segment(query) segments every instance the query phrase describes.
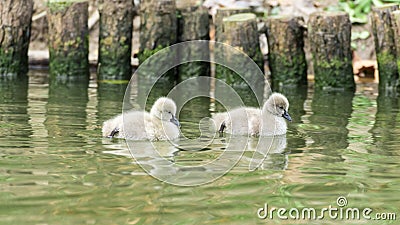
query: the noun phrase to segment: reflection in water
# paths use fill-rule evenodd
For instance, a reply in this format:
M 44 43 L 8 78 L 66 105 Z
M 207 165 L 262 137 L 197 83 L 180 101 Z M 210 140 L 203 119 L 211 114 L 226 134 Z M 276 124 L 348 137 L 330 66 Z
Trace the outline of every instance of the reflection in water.
M 122 112 L 122 109 L 125 92 L 128 85 L 128 83 L 117 84 L 113 83 L 108 83 L 100 82 L 97 84 L 98 88 L 98 111 L 97 109 L 98 118 L 101 123 Z
M 256 138 L 251 138 L 248 143 L 247 149 L 246 151 L 254 152 L 251 158 L 248 158 L 245 153 L 242 161 L 249 164 L 249 170 L 253 171 L 257 169 L 260 170 L 271 170 L 269 169 L 278 170 L 283 170 L 287 168 L 288 162 L 288 156 L 284 152 L 287 146 L 286 135 L 280 135 L 278 136 L 268 136 Z
M 209 139 L 203 137 L 203 139 L 180 139 L 171 143 L 167 141 L 154 142 L 138 141 L 127 141 L 127 145 L 107 139 L 102 140 L 105 146 L 111 150 L 105 152 L 110 154 L 121 155 L 127 157 L 133 157 L 138 164 L 149 174 L 156 178 L 169 183 L 183 185 L 190 185 L 206 183 L 214 180 L 228 172 L 237 161 L 240 160 L 237 166 L 245 166 L 249 171 L 260 170 L 283 170 L 287 168 L 288 162 L 288 155 L 284 152 L 287 144 L 285 135 L 270 137 L 262 137 L 258 138 L 242 136 L 229 136 L 216 138 L 210 134 Z M 203 144 L 207 144 L 206 148 Z
M 97 91 L 97 87 L 89 87 L 90 100 L 84 87 L 73 87 L 36 82 L 30 84 L 1 81 L 0 86 L 0 212 L 2 224 L 97 224 L 132 224 L 163 223 L 199 224 L 204 223 L 223 224 L 254 224 L 268 222 L 257 220 L 256 211 L 266 203 L 271 207 L 314 207 L 320 209 L 329 205 L 335 206 L 337 196 L 346 196 L 350 207 L 364 208 L 369 206 L 376 212 L 398 212 L 400 205 L 400 177 L 399 138 L 397 125 L 399 109 L 399 101 L 381 94 L 376 105 L 374 98 L 359 92 L 353 99 L 353 94 L 316 93 L 312 98 L 312 88 L 302 110 L 303 98 L 285 92 L 291 103 L 291 110 L 294 121 L 290 124 L 285 138 L 272 140 L 242 137 L 218 136 L 209 144 L 212 135 L 202 133 L 199 139 L 198 122 L 207 112 L 207 98 L 194 99 L 183 106 L 180 116 L 185 123 L 185 134 L 192 139 L 180 139 L 175 147 L 168 142 L 153 143 L 164 160 L 178 164 L 178 170 L 148 152 L 148 146 L 138 141 L 136 148 L 131 148 L 149 171 L 177 182 L 197 182 L 207 176 L 213 178 L 230 163 L 235 163 L 235 157 L 241 154 L 241 147 L 245 144 L 244 156 L 231 171 L 210 184 L 188 188 L 179 187 L 161 182 L 149 176 L 131 157 L 125 140 L 112 140 L 100 137 L 101 120 L 94 117 L 114 116 L 112 109 L 122 94 L 119 89 Z M 261 165 L 255 171 L 249 171 L 250 161 Z M 273 148 L 262 162 L 269 145 L 276 141 Z M 354 151 L 351 142 L 366 151 Z M 216 161 L 222 165 L 207 166 L 210 161 Z M 228 142 L 231 138 L 235 141 L 228 150 Z M 254 145 L 259 141 L 266 144 L 260 144 L 258 150 Z M 319 223 L 331 223 L 322 219 Z M 205 142 L 207 147 L 199 150 Z M 224 159 L 218 158 L 226 152 Z M 133 95 L 133 103 L 138 95 Z
M 0 76 L 0 136 L 28 136 L 32 133 L 30 125 L 28 123 L 29 117 L 27 114 L 27 108 L 28 102 L 27 98 L 28 94 L 28 77 L 24 76 L 17 76 L 12 79 L 2 78 Z
M 86 124 L 86 110 L 88 99 L 88 83 L 80 81 L 64 83 L 61 83 L 50 79 L 48 101 L 46 107 L 46 117 L 45 124 L 49 137 L 49 142 L 59 146 L 63 136 L 64 137 L 75 137 L 74 142 L 79 143 L 82 137 L 80 133 L 84 132 Z
M 348 131 L 346 127 L 352 112 L 352 101 L 354 94 L 351 92 L 330 92 L 322 90 L 315 90 L 311 104 L 312 114 L 309 118 L 311 124 L 306 134 L 311 137 L 314 143 L 312 145 L 327 151 L 323 152 L 328 155 L 332 154 L 336 155 L 335 150 L 347 148 L 349 144 L 347 139 L 348 137 Z
M 307 92 L 308 90 L 306 86 L 295 88 L 282 88 L 281 93 L 285 95 L 289 102 L 289 113 L 292 118 L 292 122 L 287 122 L 288 126 L 288 134 L 290 134 L 293 136 L 288 141 L 288 146 L 290 146 L 290 149 L 300 149 L 306 147 L 306 142 L 304 138 L 300 135 L 301 131 L 300 127 L 303 123 L 302 118 L 306 113 L 304 109 L 304 105 L 307 98 Z
M 391 154 L 399 155 L 397 145 L 393 145 L 396 141 L 399 136 L 400 132 L 399 128 L 399 119 L 398 117 L 400 113 L 399 110 L 399 98 L 390 95 L 380 94 L 377 99 L 377 109 L 375 122 L 374 126 L 371 130 L 373 137 L 373 141 L 376 146 L 375 151 L 379 152 L 379 154 L 388 155 L 393 155 Z

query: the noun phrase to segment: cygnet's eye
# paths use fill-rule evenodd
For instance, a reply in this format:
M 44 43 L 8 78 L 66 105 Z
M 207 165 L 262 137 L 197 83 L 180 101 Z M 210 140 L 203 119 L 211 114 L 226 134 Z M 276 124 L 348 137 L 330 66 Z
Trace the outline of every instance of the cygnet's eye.
M 171 111 L 168 111 L 169 114 L 171 114 Z
M 283 110 L 284 110 L 284 107 L 283 106 L 279 106 L 280 109 Z

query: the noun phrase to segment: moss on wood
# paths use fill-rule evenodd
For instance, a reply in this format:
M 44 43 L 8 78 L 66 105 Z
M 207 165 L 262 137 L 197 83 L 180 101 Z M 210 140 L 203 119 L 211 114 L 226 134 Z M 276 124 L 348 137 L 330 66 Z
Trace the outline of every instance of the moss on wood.
M 379 86 L 380 90 L 391 89 L 397 88 L 398 84 L 395 81 L 399 78 L 398 69 L 396 61 L 396 52 L 395 37 L 390 14 L 393 11 L 399 9 L 399 5 L 387 5 L 380 7 L 374 7 L 371 14 L 371 19 L 373 35 L 374 36 L 375 48 L 378 63 L 379 77 Z
M 256 18 L 255 14 L 249 13 L 243 13 L 241 14 L 236 14 L 223 19 L 223 29 L 224 33 L 219 35 L 219 41 L 229 45 L 248 55 L 258 66 L 261 71 L 263 71 L 264 62 L 263 60 L 263 56 L 259 47 L 259 35 L 258 35 Z M 234 52 L 223 52 L 216 49 L 216 55 L 226 63 L 216 66 L 216 78 L 221 79 L 230 84 L 240 85 L 245 83 L 241 76 L 251 80 L 252 74 L 240 74 L 240 76 L 233 71 L 223 66 L 226 65 L 241 65 L 241 68 L 251 68 L 251 65 L 246 65 L 247 61 L 243 60 L 243 56 Z
M 99 52 L 98 71 L 99 79 L 120 79 L 125 80 L 130 79 L 132 74 L 131 63 L 131 47 L 133 23 L 133 1 L 107 1 L 101 0 L 99 2 L 100 22 L 99 45 Z
M 50 2 L 49 5 L 55 4 L 64 6 L 58 8 L 59 10 L 49 9 L 48 13 L 49 29 L 49 51 L 50 55 L 49 62 L 49 72 L 52 77 L 57 77 L 61 79 L 83 79 L 88 80 L 89 74 L 88 49 L 89 48 L 88 31 L 88 27 L 87 23 L 88 17 L 88 2 L 76 2 L 66 1 L 64 2 Z
M 271 73 L 273 87 L 278 88 L 282 86 L 297 86 L 307 84 L 307 66 L 304 49 L 303 25 L 304 21 L 302 17 L 282 16 L 268 18 L 266 22 L 266 35 L 268 40 L 269 54 L 269 66 Z
M 33 0 L 28 0 L 24 1 L 18 0 L 14 1 L 10 0 L 3 0 L 0 6 L 0 72 L 0 76 L 19 75 L 26 75 L 28 68 L 28 51 L 31 29 L 31 21 L 33 10 Z
M 355 90 L 355 85 L 352 67 L 351 36 L 351 23 L 348 14 L 341 12 L 318 12 L 310 15 L 308 23 L 308 34 L 312 56 L 315 78 L 315 86 L 319 88 Z

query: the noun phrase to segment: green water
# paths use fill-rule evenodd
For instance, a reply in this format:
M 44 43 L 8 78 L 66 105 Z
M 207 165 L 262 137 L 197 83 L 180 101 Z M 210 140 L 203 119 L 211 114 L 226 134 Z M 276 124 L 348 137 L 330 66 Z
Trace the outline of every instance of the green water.
M 36 74 L 31 72 L 29 80 L 0 81 L 0 224 L 257 224 L 295 224 L 301 222 L 305 224 L 377 224 L 398 223 L 397 221 L 361 220 L 335 220 L 331 219 L 298 221 L 293 219 L 259 219 L 256 211 L 267 203 L 269 207 L 297 208 L 312 207 L 318 210 L 329 206 L 338 207 L 336 201 L 339 196 L 346 196 L 348 203 L 346 207 L 373 208 L 372 218 L 377 213 L 400 213 L 400 110 L 399 99 L 388 96 L 377 96 L 368 90 L 375 85 L 358 86 L 356 94 L 315 92 L 311 89 L 284 91 L 291 103 L 290 112 L 294 122 L 289 124 L 287 136 L 278 138 L 271 152 L 255 171 L 249 171 L 249 164 L 253 155 L 252 145 L 259 140 L 253 138 L 239 163 L 227 174 L 209 184 L 192 187 L 183 187 L 167 184 L 150 176 L 131 158 L 125 140 L 109 140 L 101 137 L 101 125 L 103 121 L 121 112 L 122 102 L 126 84 L 112 84 L 91 82 L 87 85 L 64 85 L 49 83 L 42 73 Z M 166 143 L 158 143 L 165 158 L 183 165 L 200 165 L 218 158 L 225 148 L 225 142 L 229 137 L 217 137 L 215 141 L 201 151 L 184 151 L 170 146 Z M 182 131 L 188 138 L 198 138 L 198 123 L 201 118 L 210 116 L 210 101 L 206 98 L 198 98 L 186 104 L 179 116 L 182 124 Z M 140 90 L 135 101 L 140 101 Z M 142 161 L 151 160 L 143 156 Z

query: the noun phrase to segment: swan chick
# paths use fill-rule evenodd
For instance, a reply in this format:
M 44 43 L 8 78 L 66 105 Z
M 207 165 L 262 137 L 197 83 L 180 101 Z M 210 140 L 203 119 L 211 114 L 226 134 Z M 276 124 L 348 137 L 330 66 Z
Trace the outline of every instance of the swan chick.
M 266 136 L 281 135 L 287 133 L 287 125 L 285 120 L 292 121 L 292 120 L 288 112 L 289 107 L 289 103 L 286 97 L 279 93 L 273 93 L 263 105 L 262 109 L 250 107 L 242 107 L 231 110 L 227 112 L 213 114 L 213 118 L 215 123 L 221 133 L 225 131 L 228 133 L 239 135 Z
M 103 123 L 102 133 L 103 137 L 109 137 L 124 138 L 132 140 L 146 140 L 146 139 L 154 141 L 159 140 L 170 140 L 178 138 L 180 134 L 179 128 L 180 124 L 175 115 L 177 108 L 175 103 L 172 99 L 165 97 L 161 97 L 155 101 L 149 113 L 145 111 L 137 111 L 131 110 L 122 113 L 113 118 L 108 120 Z

